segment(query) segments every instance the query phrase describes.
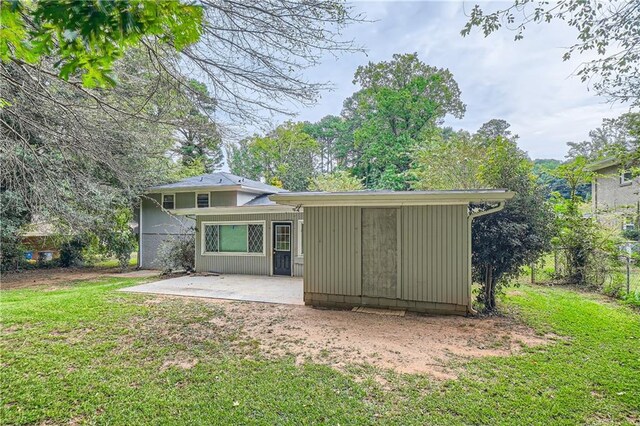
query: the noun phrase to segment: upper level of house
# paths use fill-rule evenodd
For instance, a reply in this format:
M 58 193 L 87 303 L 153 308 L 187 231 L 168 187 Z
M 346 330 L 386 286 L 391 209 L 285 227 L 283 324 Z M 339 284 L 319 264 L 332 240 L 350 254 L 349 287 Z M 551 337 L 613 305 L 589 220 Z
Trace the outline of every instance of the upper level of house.
M 285 191 L 280 188 L 225 172 L 218 172 L 187 178 L 175 183 L 154 186 L 148 189 L 146 196 L 157 200 L 159 206 L 166 210 L 201 209 L 216 207 L 225 207 L 273 204 L 267 199 L 268 195 Z
M 608 158 L 591 165 L 590 169 L 597 174 L 592 183 L 592 199 L 594 211 L 599 212 L 611 210 L 616 210 L 636 207 L 640 199 L 640 177 L 633 177 L 631 172 L 621 168 L 618 160 L 614 158 Z
M 193 216 L 214 210 L 227 210 L 231 211 L 238 208 L 248 211 L 253 208 L 260 209 L 279 208 L 276 204 L 268 199 L 269 195 L 285 191 L 280 188 L 225 172 L 217 172 L 184 179 L 178 182 L 150 187 L 141 199 L 140 220 L 140 228 L 142 233 L 153 234 L 180 234 L 185 233 L 187 228 L 193 226 Z

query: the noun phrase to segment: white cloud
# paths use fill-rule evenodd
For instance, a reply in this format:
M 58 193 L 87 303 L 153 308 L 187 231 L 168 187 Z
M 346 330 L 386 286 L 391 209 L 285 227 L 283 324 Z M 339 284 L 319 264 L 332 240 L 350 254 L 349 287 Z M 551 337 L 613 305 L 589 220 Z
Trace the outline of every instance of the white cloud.
M 343 100 L 358 89 L 351 84 L 356 67 L 371 61 L 389 60 L 393 53 L 417 52 L 421 60 L 431 65 L 450 69 L 461 89 L 463 101 L 467 104 L 467 112 L 463 120 L 448 118 L 445 124 L 474 131 L 483 123 L 493 118 L 503 118 L 512 124 L 513 132 L 520 134 L 520 145 L 534 158 L 563 158 L 566 152 L 566 142 L 584 140 L 590 130 L 600 125 L 602 118 L 616 116 L 626 111 L 626 107 L 620 105 L 610 106 L 592 92 L 576 77 L 571 76 L 580 63 L 578 58 L 569 62 L 562 62 L 563 49 L 575 42 L 575 32 L 564 23 L 530 26 L 523 41 L 513 42 L 513 33 L 502 31 L 485 38 L 478 30 L 464 38 L 459 34 L 466 20 L 465 12 L 474 4 L 458 2 L 389 2 L 356 3 L 355 8 L 366 13 L 367 17 L 374 22 L 355 25 L 346 31 L 345 36 L 353 38 L 368 49 L 367 55 L 359 54 L 347 55 L 336 60 L 329 56 L 321 66 L 309 71 L 308 79 L 333 82 L 336 90 L 324 94 L 317 106 L 299 111 L 299 120 L 317 120 L 327 114 L 340 114 Z

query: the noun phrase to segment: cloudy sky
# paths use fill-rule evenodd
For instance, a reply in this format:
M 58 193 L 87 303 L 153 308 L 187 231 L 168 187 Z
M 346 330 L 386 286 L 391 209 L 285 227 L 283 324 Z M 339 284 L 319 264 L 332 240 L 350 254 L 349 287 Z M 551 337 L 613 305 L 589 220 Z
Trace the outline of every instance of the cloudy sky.
M 470 10 L 476 1 L 416 1 L 408 2 L 379 1 L 353 3 L 356 11 L 364 12 L 371 22 L 355 25 L 345 30 L 345 37 L 352 38 L 367 49 L 367 54 L 352 54 L 335 58 L 328 56 L 321 65 L 308 71 L 308 78 L 317 81 L 331 81 L 335 90 L 324 94 L 318 104 L 313 107 L 299 110 L 297 119 L 315 121 L 328 114 L 339 115 L 344 99 L 358 89 L 352 83 L 353 75 L 358 65 L 390 59 L 392 54 L 417 52 L 421 60 L 430 65 L 449 69 L 460 86 L 467 111 L 463 120 L 447 117 L 446 125 L 471 131 L 477 130 L 481 124 L 493 118 L 502 118 L 512 124 L 512 130 L 520 136 L 519 144 L 533 158 L 563 158 L 566 153 L 566 141 L 584 141 L 589 130 L 599 126 L 603 118 L 618 116 L 627 110 L 623 105 L 611 105 L 587 90 L 587 86 L 572 74 L 580 63 L 579 58 L 570 62 L 562 62 L 564 49 L 575 41 L 576 31 L 561 23 L 530 26 L 523 41 L 513 42 L 513 32 L 502 31 L 485 38 L 477 30 L 465 39 L 459 34 L 466 21 L 465 11 Z M 508 3 L 482 3 L 486 10 L 493 9 Z

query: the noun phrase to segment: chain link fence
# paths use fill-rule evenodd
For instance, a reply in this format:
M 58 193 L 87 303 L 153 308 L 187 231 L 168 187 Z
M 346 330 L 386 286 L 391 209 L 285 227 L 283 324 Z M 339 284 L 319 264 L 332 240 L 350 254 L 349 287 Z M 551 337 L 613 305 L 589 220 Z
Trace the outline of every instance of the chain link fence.
M 621 244 L 616 255 L 600 250 L 592 250 L 586 253 L 576 253 L 564 248 L 558 248 L 545 256 L 538 262 L 531 266 L 531 283 L 538 283 L 579 284 L 591 288 L 596 288 L 609 296 L 623 298 L 632 295 L 640 296 L 640 243 L 635 241 L 626 241 Z

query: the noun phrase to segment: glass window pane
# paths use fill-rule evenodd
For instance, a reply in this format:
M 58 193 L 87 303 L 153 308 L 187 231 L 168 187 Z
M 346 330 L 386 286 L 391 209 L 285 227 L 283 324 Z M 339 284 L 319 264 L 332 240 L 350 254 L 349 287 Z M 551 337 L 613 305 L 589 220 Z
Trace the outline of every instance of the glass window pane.
M 218 241 L 218 234 L 219 230 L 217 225 L 205 225 L 205 252 L 219 252 Z
M 163 208 L 166 209 L 174 209 L 174 196 L 172 195 L 164 195 L 163 198 Z
M 209 194 L 207 193 L 203 193 L 201 194 L 197 194 L 197 207 L 200 208 L 205 208 L 209 207 Z
M 290 251 L 290 225 L 276 225 L 275 242 L 275 249 L 278 251 Z
M 263 237 L 264 239 L 263 225 L 259 224 L 249 224 L 248 227 L 248 238 L 249 252 L 254 253 L 263 253 Z
M 247 225 L 219 225 L 219 252 L 247 252 Z

